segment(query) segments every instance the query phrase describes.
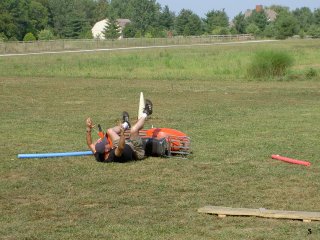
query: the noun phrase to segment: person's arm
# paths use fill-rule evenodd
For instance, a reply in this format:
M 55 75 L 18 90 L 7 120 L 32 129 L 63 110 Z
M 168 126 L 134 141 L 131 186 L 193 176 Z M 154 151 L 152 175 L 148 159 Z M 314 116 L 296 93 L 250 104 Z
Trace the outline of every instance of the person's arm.
M 92 140 L 91 131 L 94 126 L 92 121 L 91 118 L 88 118 L 86 121 L 86 141 L 88 146 L 93 153 L 95 153 L 95 146 L 92 142 Z
M 120 157 L 121 157 L 122 154 L 125 147 L 125 141 L 124 128 L 123 130 L 122 126 L 120 126 L 120 135 L 119 133 L 120 137 L 118 146 L 115 150 L 115 156 Z

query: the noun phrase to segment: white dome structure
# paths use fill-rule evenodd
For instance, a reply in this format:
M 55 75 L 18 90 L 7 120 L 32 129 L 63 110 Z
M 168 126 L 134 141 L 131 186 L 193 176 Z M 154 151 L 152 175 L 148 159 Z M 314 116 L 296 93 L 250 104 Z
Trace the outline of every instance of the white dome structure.
M 105 39 L 104 32 L 105 27 L 109 25 L 109 21 L 107 18 L 96 23 L 95 24 L 91 30 L 93 35 L 94 39 Z M 117 19 L 118 24 L 120 28 L 120 32 L 121 34 L 123 29 L 127 24 L 131 23 L 132 22 L 128 19 Z M 119 38 L 122 38 L 122 34 L 121 35 Z

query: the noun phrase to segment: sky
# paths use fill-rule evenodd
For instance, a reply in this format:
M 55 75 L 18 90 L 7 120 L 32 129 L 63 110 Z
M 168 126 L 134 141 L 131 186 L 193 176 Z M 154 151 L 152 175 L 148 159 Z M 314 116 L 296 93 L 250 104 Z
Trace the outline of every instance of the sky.
M 177 16 L 182 8 L 191 10 L 195 13 L 200 17 L 205 17 L 206 13 L 212 10 L 225 10 L 230 20 L 231 20 L 237 15 L 241 12 L 244 13 L 248 9 L 255 9 L 255 5 L 261 5 L 265 6 L 278 5 L 289 7 L 291 11 L 292 10 L 303 7 L 309 7 L 312 11 L 316 8 L 320 8 L 320 0 L 155 0 L 163 7 L 168 4 L 170 11 L 175 12 Z

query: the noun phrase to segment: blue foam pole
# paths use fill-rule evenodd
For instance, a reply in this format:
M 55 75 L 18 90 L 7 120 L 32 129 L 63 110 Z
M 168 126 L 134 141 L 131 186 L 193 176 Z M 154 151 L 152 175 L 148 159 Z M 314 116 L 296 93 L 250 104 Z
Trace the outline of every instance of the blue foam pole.
M 18 154 L 18 158 L 45 158 L 62 157 L 79 156 L 91 155 L 94 154 L 90 151 L 83 151 L 81 152 L 70 152 L 52 153 L 45 153 L 27 154 Z

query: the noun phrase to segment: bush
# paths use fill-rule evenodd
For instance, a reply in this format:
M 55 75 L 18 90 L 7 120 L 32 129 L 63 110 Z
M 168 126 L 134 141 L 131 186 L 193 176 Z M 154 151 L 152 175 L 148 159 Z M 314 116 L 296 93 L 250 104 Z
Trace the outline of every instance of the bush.
M 317 71 L 315 69 L 311 68 L 308 70 L 307 69 L 306 76 L 306 77 L 310 79 L 311 78 L 313 78 L 317 76 Z
M 122 32 L 124 38 L 134 38 L 136 34 L 137 30 L 130 22 L 129 24 L 127 24 L 124 28 Z
M 320 26 L 315 25 L 311 25 L 311 27 L 309 29 L 308 34 L 313 38 L 320 38 Z
M 283 76 L 285 75 L 288 68 L 293 64 L 293 60 L 291 56 L 287 53 L 286 52 L 264 51 L 260 51 L 255 54 L 249 67 L 248 71 L 249 75 L 255 78 L 270 77 L 274 77 Z
M 249 24 L 246 28 L 246 32 L 250 34 L 252 34 L 256 36 L 259 35 L 260 31 L 259 27 L 255 24 L 253 23 Z
M 2 32 L 0 32 L 0 42 L 4 42 L 8 40 L 7 36 Z
M 41 30 L 38 35 L 39 40 L 52 40 L 54 39 L 54 35 L 50 30 L 46 29 L 42 30 Z
M 264 31 L 263 34 L 265 37 L 271 38 L 276 36 L 276 30 L 274 24 L 270 23 L 272 24 L 269 24 L 266 26 Z
M 24 36 L 23 41 L 35 41 L 36 40 L 35 36 L 31 33 L 30 32 L 28 33 Z
M 215 35 L 226 35 L 230 34 L 230 32 L 228 28 L 224 27 L 216 27 L 216 28 L 212 30 L 212 34 Z

